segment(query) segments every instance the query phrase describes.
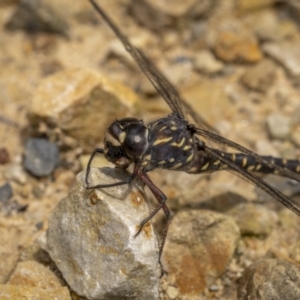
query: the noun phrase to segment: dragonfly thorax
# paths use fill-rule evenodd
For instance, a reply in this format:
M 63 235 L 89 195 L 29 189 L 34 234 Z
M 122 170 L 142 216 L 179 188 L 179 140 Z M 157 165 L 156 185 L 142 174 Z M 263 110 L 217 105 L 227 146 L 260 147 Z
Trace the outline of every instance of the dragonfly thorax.
M 125 168 L 129 166 L 132 162 L 141 160 L 144 154 L 148 147 L 148 136 L 149 132 L 148 129 L 142 121 L 135 118 L 123 118 L 112 123 L 108 128 L 106 132 L 104 144 L 104 154 L 106 159 L 118 166 Z

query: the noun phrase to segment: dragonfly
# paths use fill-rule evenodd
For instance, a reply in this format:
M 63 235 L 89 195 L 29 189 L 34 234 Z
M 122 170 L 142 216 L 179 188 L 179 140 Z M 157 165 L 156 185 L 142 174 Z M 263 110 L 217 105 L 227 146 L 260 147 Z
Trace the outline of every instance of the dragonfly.
M 87 165 L 85 180 L 86 188 L 90 189 L 105 188 L 129 184 L 136 178 L 140 179 L 150 190 L 158 202 L 156 207 L 141 223 L 135 235 L 138 236 L 145 224 L 149 221 L 162 209 L 166 217 L 166 222 L 162 235 L 159 250 L 159 262 L 162 254 L 170 222 L 170 211 L 166 203 L 167 197 L 151 180 L 147 173 L 157 168 L 185 172 L 191 174 L 198 174 L 226 170 L 232 172 L 259 187 L 296 214 L 300 216 L 300 204 L 287 196 L 261 179 L 256 173 L 267 174 L 271 173 L 287 177 L 300 183 L 300 160 L 290 160 L 260 155 L 220 135 L 205 122 L 180 95 L 173 85 L 155 66 L 140 49 L 132 45 L 129 40 L 101 7 L 93 0 L 89 0 L 93 7 L 109 26 L 136 62 L 142 71 L 169 106 L 173 113 L 147 124 L 141 120 L 129 117 L 114 121 L 106 130 L 104 142 L 104 148 L 96 148 L 93 152 Z M 126 180 L 110 184 L 98 184 L 93 186 L 89 186 L 89 177 L 93 160 L 98 153 L 104 155 L 107 160 L 119 168 L 126 169 L 133 164 L 133 170 Z M 204 142 L 203 138 L 217 144 L 230 147 L 240 152 L 230 153 L 209 146 Z M 194 120 L 195 124 L 188 122 L 187 115 Z

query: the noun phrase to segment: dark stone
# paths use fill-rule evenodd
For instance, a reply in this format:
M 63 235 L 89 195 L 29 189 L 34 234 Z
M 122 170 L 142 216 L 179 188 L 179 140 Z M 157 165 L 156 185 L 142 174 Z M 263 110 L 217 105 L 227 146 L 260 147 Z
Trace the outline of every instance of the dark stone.
M 5 164 L 9 162 L 10 160 L 9 154 L 7 150 L 4 148 L 0 148 L 0 164 Z
M 24 168 L 28 171 L 33 175 L 37 177 L 41 177 L 50 175 L 53 171 L 58 163 L 59 157 L 59 150 L 56 144 L 52 143 L 47 140 L 43 138 L 31 138 L 27 140 L 25 147 L 25 151 Z
M 0 202 L 4 204 L 8 202 L 8 201 L 13 195 L 13 191 L 11 185 L 8 183 L 6 183 L 0 187 Z
M 68 36 L 68 25 L 64 18 L 61 14 L 61 7 L 56 7 L 47 1 L 33 0 L 22 0 L 19 5 L 17 9 L 10 19 L 6 24 L 6 28 L 10 30 L 24 30 L 31 33 L 41 32 L 45 32 L 59 34 L 64 36 Z

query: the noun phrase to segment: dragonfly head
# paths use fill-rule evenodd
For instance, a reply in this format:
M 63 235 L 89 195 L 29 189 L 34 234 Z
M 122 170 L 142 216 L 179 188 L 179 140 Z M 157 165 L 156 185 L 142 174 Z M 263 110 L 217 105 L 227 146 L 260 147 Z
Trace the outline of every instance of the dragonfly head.
M 107 160 L 113 163 L 119 167 L 126 168 L 133 162 L 141 160 L 143 155 L 148 147 L 148 129 L 142 121 L 135 118 L 123 118 L 112 123 L 107 129 L 104 142 L 104 154 Z

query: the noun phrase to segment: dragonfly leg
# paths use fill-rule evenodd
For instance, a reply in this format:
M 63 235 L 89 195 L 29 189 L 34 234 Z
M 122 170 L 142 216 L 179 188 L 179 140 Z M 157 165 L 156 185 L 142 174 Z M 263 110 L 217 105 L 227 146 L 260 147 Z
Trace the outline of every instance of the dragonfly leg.
M 91 164 L 95 155 L 98 153 L 104 154 L 103 153 L 104 149 L 100 148 L 96 148 L 93 152 L 92 155 L 91 155 L 87 165 L 86 172 L 85 181 L 86 187 L 87 189 L 91 188 L 89 186 L 88 179 L 90 172 L 91 168 Z
M 164 246 L 166 239 L 168 231 L 170 219 L 170 211 L 166 204 L 165 205 L 167 198 L 161 190 L 157 188 L 146 173 L 145 173 L 140 172 L 138 176 L 149 188 L 159 203 L 159 205 L 150 213 L 148 217 L 143 220 L 140 224 L 139 228 L 136 234 L 135 233 L 135 237 L 139 235 L 143 228 L 146 223 L 153 218 L 160 209 L 163 209 L 164 213 L 166 217 L 166 221 L 162 236 L 162 239 L 159 248 L 159 260 L 160 264 L 161 264 L 160 260 Z

